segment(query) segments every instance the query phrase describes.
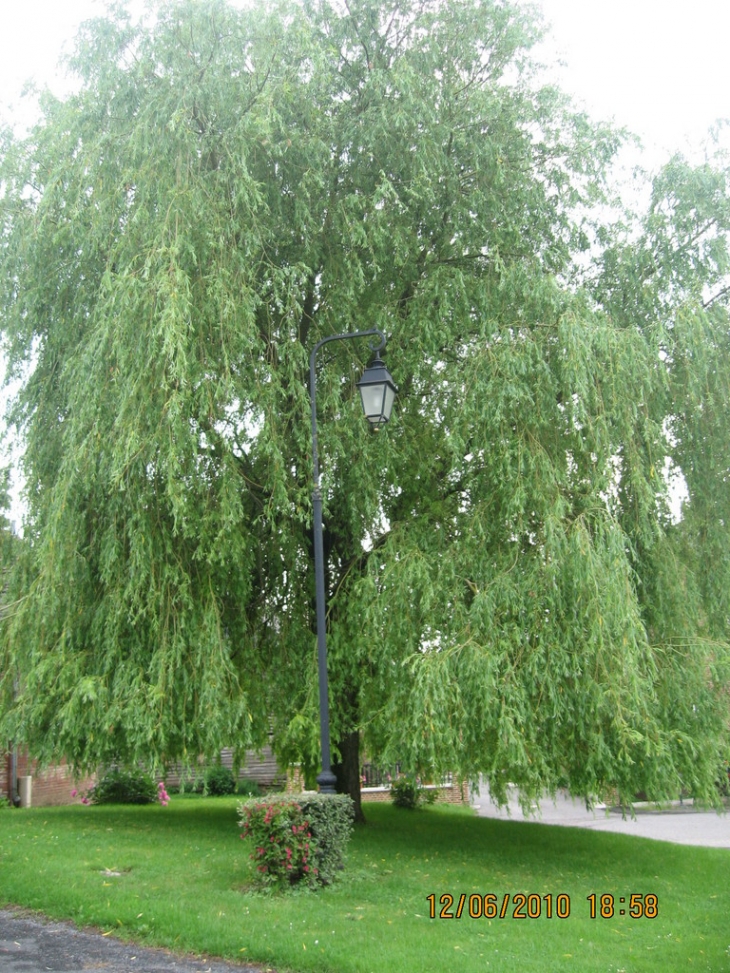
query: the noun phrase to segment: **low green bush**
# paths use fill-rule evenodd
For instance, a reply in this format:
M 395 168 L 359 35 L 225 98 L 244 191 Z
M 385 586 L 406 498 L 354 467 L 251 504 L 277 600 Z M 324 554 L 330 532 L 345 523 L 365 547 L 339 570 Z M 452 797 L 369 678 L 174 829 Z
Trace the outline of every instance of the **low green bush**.
M 138 770 L 113 770 L 107 772 L 103 778 L 91 789 L 88 796 L 89 802 L 96 805 L 107 804 L 133 804 L 140 805 L 153 803 L 159 799 L 158 788 L 151 776 Z
M 425 803 L 432 804 L 435 799 L 435 792 L 422 786 L 417 778 L 412 775 L 400 775 L 391 783 L 390 790 L 392 803 L 398 807 L 410 809 L 414 809 Z
M 237 794 L 246 797 L 258 797 L 262 795 L 262 791 L 257 781 L 246 779 L 240 779 L 237 785 Z
M 220 765 L 207 768 L 205 775 L 205 786 L 204 793 L 210 796 L 224 796 L 234 794 L 236 790 L 236 780 L 231 770 Z
M 347 795 L 291 795 L 239 803 L 241 838 L 251 838 L 253 846 L 251 857 L 256 864 L 258 883 L 263 886 L 285 887 L 300 884 L 313 888 L 330 884 L 343 867 L 345 850 L 351 834 L 355 808 Z

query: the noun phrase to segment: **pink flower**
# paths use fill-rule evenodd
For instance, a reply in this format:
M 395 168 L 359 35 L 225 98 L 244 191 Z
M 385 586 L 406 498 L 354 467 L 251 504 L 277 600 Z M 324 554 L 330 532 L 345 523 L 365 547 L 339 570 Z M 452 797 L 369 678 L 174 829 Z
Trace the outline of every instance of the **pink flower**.
M 82 797 L 81 799 L 81 803 L 85 805 L 87 805 L 90 803 L 88 798 L 86 797 Z
M 74 798 L 77 796 L 78 792 L 76 788 L 74 788 L 71 793 L 71 797 Z

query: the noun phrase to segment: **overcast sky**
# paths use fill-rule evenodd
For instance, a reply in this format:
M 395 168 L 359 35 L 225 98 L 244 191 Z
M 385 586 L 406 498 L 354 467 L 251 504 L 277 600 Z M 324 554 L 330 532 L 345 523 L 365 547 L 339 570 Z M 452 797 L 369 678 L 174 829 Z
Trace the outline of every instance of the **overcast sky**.
M 567 65 L 559 71 L 563 87 L 597 117 L 604 119 L 612 118 L 640 135 L 648 147 L 659 147 L 664 154 L 701 143 L 710 125 L 719 117 L 730 117 L 730 57 L 727 52 L 730 35 L 730 0 L 538 0 L 547 21 L 553 25 L 552 38 L 543 56 L 553 63 L 559 54 Z M 0 106 L 14 101 L 17 117 L 19 92 L 24 81 L 31 76 L 56 88 L 55 66 L 64 43 L 69 44 L 82 20 L 101 14 L 104 5 L 98 0 L 0 0 Z M 135 7 L 141 7 L 145 0 L 135 0 Z
M 730 117 L 730 58 L 727 53 L 730 36 L 730 0 L 546 0 L 540 4 L 546 18 L 553 26 L 551 46 L 568 64 L 561 71 L 563 86 L 598 118 L 612 118 L 641 136 L 647 146 L 659 149 L 665 154 L 699 145 L 716 120 Z

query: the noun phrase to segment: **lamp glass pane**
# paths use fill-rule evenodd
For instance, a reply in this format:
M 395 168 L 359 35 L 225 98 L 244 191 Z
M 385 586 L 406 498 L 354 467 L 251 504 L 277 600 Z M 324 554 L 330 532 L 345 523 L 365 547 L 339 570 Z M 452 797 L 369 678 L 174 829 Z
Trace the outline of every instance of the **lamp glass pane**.
M 383 406 L 384 388 L 383 384 L 366 386 L 360 386 L 361 395 L 364 413 L 371 422 L 379 422 Z
M 383 421 L 389 421 L 395 397 L 395 389 L 388 383 L 385 388 L 385 397 L 383 407 Z

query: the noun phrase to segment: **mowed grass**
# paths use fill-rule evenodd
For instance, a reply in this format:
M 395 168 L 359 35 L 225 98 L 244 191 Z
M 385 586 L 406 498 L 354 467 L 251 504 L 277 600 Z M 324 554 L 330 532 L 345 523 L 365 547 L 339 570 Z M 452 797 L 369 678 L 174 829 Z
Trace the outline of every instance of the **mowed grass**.
M 332 971 L 336 973 L 442 973 L 446 971 L 520 973 L 560 971 L 645 973 L 687 970 L 730 973 L 730 850 L 688 847 L 599 832 L 476 818 L 466 809 L 435 807 L 412 812 L 383 805 L 367 806 L 368 825 L 356 829 L 341 882 L 316 894 L 262 895 L 250 892 L 249 849 L 237 830 L 236 799 L 173 798 L 168 807 L 73 807 L 0 812 L 0 904 L 22 906 L 139 942 L 200 955 L 258 962 L 280 971 Z M 511 900 L 504 918 L 470 918 L 489 893 L 501 904 L 506 893 L 540 896 L 540 918 L 514 918 Z M 633 894 L 658 896 L 658 917 L 637 919 L 617 914 Z M 615 916 L 591 919 L 588 895 L 614 895 Z M 428 896 L 434 894 L 437 917 L 443 894 L 454 895 L 453 918 L 431 918 Z M 570 896 L 570 916 L 556 918 L 556 895 Z M 547 896 L 553 896 L 553 918 L 546 917 Z M 461 918 L 455 918 L 461 894 L 465 895 Z

